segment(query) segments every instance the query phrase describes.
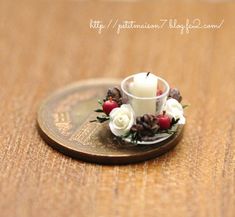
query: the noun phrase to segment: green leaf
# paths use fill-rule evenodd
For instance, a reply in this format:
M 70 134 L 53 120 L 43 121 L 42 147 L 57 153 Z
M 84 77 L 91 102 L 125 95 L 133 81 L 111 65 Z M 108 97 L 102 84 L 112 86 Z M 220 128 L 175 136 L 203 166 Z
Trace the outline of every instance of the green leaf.
M 129 131 L 129 132 L 122 136 L 122 138 L 127 138 L 131 135 L 131 131 Z
M 172 118 L 171 126 L 175 125 L 176 124 L 177 124 L 180 119 L 178 118 L 179 119 Z
M 98 102 L 102 107 L 103 104 L 102 100 L 100 100 L 99 98 Z
M 183 109 L 187 108 L 188 107 L 190 106 L 186 104 L 187 105 L 182 105 Z
M 101 109 L 97 109 L 93 111 L 100 113 L 103 113 L 103 110 Z
M 97 120 L 101 123 L 105 122 L 105 121 L 109 120 L 109 117 L 107 116 L 97 116 Z

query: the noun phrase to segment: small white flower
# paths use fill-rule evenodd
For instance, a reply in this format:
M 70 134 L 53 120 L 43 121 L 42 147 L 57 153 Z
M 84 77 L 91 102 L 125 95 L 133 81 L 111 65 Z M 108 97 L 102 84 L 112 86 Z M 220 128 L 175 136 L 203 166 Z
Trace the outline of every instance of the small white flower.
M 121 107 L 115 108 L 112 110 L 110 114 L 109 113 L 110 119 L 109 126 L 112 133 L 117 136 L 123 136 L 129 132 L 131 128 L 135 121 L 135 117 L 134 112 L 132 108 L 129 104 L 123 104 Z
M 179 119 L 178 124 L 185 124 L 186 120 L 184 116 L 183 115 L 184 111 L 182 105 L 176 100 L 172 98 L 171 98 L 167 100 L 165 105 L 164 109 L 169 116 L 175 119 Z

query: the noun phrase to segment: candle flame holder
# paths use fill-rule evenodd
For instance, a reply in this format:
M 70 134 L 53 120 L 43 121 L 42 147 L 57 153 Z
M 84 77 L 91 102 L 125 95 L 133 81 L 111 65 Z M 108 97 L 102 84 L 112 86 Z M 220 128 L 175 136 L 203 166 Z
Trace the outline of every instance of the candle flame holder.
M 121 82 L 121 89 L 123 93 L 123 101 L 131 105 L 136 115 L 139 116 L 149 113 L 150 114 L 155 114 L 157 115 L 161 113 L 168 96 L 170 89 L 169 85 L 166 80 L 160 77 L 156 76 L 158 81 L 157 84 L 156 96 L 152 97 L 142 97 L 134 95 L 133 92 L 134 76 L 136 75 L 132 75 L 127 77 Z

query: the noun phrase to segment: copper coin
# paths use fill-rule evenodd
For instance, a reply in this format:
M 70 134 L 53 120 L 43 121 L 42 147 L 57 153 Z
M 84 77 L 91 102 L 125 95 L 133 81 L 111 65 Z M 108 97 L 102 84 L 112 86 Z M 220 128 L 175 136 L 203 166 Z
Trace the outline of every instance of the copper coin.
M 139 145 L 123 142 L 112 135 L 107 125 L 93 122 L 91 124 L 90 120 L 94 120 L 97 114 L 93 111 L 99 107 L 97 100 L 99 99 L 103 99 L 106 94 L 108 88 L 121 84 L 120 81 L 109 79 L 97 79 L 95 80 L 88 80 L 73 84 L 60 90 L 59 90 L 47 98 L 40 107 L 37 118 L 39 131 L 44 140 L 51 146 L 61 152 L 69 156 L 82 160 L 95 163 L 104 164 L 125 164 L 143 161 L 156 157 L 172 149 L 179 141 L 182 135 L 183 127 L 179 127 L 176 133 L 168 139 L 160 143 L 151 145 Z

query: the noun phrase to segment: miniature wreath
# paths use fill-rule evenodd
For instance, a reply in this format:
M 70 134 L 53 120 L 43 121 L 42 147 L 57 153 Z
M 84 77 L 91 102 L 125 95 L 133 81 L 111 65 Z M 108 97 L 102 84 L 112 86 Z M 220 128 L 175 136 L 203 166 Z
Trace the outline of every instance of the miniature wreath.
M 178 125 L 182 125 L 186 123 L 186 120 L 184 116 L 184 109 L 187 105 L 181 105 L 182 97 L 180 91 L 176 88 L 170 88 L 168 96 L 161 113 L 157 115 L 151 114 L 145 114 L 141 116 L 136 116 L 131 104 L 126 103 L 123 97 L 123 94 L 119 87 L 113 87 L 108 89 L 106 96 L 103 100 L 98 100 L 100 107 L 94 111 L 101 114 L 96 117 L 96 119 L 90 122 L 97 122 L 102 123 L 108 121 L 110 130 L 116 137 L 125 138 L 130 138 L 131 142 L 144 141 L 153 141 L 165 134 L 175 134 Z M 156 94 L 157 96 L 161 95 L 163 91 L 160 89 L 158 89 Z

